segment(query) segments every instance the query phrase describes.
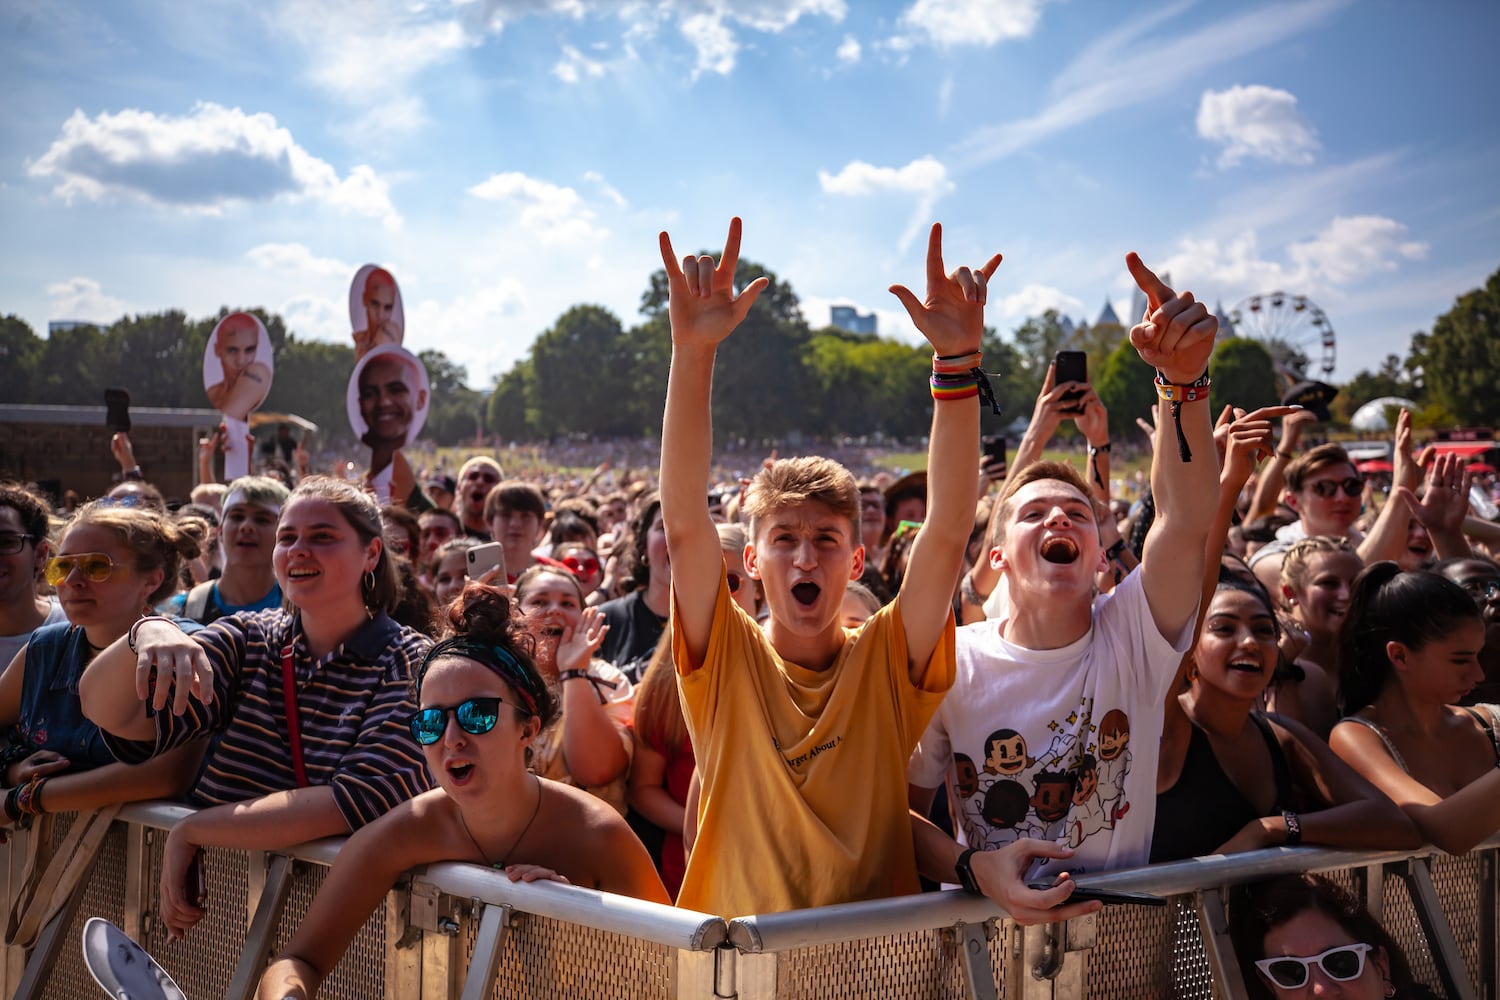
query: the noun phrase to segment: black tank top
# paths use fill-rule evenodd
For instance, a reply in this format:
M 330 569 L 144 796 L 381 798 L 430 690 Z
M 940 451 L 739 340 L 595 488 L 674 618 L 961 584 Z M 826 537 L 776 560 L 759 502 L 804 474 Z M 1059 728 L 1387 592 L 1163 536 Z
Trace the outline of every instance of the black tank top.
M 1248 823 L 1263 816 L 1234 784 L 1219 764 L 1206 733 L 1193 723 L 1190 741 L 1179 778 L 1171 788 L 1157 795 L 1155 825 L 1150 856 L 1153 863 L 1208 855 L 1233 837 Z M 1256 713 L 1249 717 L 1261 732 L 1270 753 L 1276 794 L 1272 814 L 1295 809 L 1295 794 L 1288 765 L 1279 743 L 1268 722 Z

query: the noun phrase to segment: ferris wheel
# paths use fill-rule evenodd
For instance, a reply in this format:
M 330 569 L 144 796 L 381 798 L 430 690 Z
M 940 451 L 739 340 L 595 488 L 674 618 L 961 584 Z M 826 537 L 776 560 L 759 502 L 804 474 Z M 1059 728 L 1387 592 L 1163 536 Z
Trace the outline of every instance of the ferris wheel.
M 1260 341 L 1269 349 L 1278 371 L 1295 381 L 1311 377 L 1318 371 L 1323 378 L 1331 376 L 1335 368 L 1336 342 L 1334 330 L 1324 311 L 1305 296 L 1275 291 L 1251 296 L 1236 305 L 1228 315 L 1236 334 Z

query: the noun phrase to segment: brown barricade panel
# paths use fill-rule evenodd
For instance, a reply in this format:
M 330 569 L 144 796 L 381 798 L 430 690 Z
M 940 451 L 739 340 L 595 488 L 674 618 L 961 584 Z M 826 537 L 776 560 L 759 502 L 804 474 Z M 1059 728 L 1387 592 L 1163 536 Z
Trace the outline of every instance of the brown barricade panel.
M 441 865 L 413 881 L 429 900 L 446 884 L 440 912 L 457 919 L 455 935 L 412 929 L 403 915 L 409 892 L 403 885 L 368 920 L 319 994 L 331 1000 L 394 996 L 419 1000 L 457 998 L 479 935 L 478 910 L 467 895 L 514 900 L 588 921 L 605 912 L 610 930 L 513 908 L 489 996 L 496 998 L 713 998 L 715 974 L 726 997 L 820 1000 L 957 1000 L 970 996 L 961 949 L 963 920 L 972 932 L 988 931 L 988 957 L 998 997 L 1033 995 L 1023 955 L 1026 933 L 1005 920 L 976 921 L 977 900 L 956 894 L 887 901 L 765 919 L 742 935 L 711 917 L 604 896 L 560 896 L 555 889 L 515 891 L 499 872 Z M 79 942 L 85 920 L 98 915 L 135 933 L 193 1000 L 225 996 L 245 948 L 250 912 L 274 856 L 211 848 L 206 854 L 210 912 L 182 944 L 170 942 L 156 914 L 164 829 L 184 810 L 158 805 L 124 813 L 110 830 L 50 969 L 40 971 L 38 997 L 87 998 L 99 992 L 82 963 Z M 1066 958 L 1054 996 L 1207 1000 L 1225 994 L 1214 981 L 1193 896 L 1179 875 L 1168 907 L 1108 906 Z M 1311 852 L 1203 860 L 1205 890 L 1258 877 L 1270 866 L 1353 864 L 1324 874 L 1359 893 L 1366 870 L 1381 876 L 1382 922 L 1406 953 L 1416 978 L 1445 995 L 1438 963 L 1444 947 L 1427 939 L 1406 877 L 1406 855 Z M 1497 860 L 1496 839 L 1460 858 L 1435 853 L 1411 866 L 1427 865 L 1450 932 L 1458 982 L 1473 983 L 1479 996 L 1493 996 L 1497 941 L 1493 940 L 1494 885 L 1484 874 Z M 331 853 L 325 846 L 307 849 L 292 869 L 286 901 L 268 942 L 272 954 L 293 935 L 324 879 Z M 0 848 L 0 863 L 13 872 L 29 833 Z M 13 994 L 21 980 L 15 951 L 4 966 L 4 996 Z M 1122 874 L 1148 892 L 1156 869 Z M 53 841 L 63 838 L 74 817 L 58 816 Z M 131 843 L 139 844 L 140 873 L 130 873 Z M 741 950 L 717 946 L 727 933 Z

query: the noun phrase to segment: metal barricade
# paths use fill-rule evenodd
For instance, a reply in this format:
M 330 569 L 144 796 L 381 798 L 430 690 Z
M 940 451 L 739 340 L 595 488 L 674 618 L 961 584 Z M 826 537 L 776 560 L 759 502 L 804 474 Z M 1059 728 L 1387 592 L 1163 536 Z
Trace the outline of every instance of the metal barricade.
M 1235 998 L 1244 996 L 1243 977 L 1228 943 L 1223 903 L 1228 887 L 1282 873 L 1322 871 L 1361 896 L 1404 949 L 1418 978 L 1448 997 L 1499 1000 L 1500 836 L 1465 855 L 1282 848 L 1090 876 L 1079 884 L 1170 896 L 1167 908 L 1109 907 L 1099 915 L 1048 927 L 1018 928 L 991 902 L 952 891 L 730 920 L 555 883 L 512 883 L 501 873 L 466 864 L 438 864 L 412 874 L 387 894 L 319 993 L 332 1000 L 381 997 L 435 1000 L 513 997 L 730 998 L 1012 998 Z M 4 996 L 86 998 L 98 992 L 82 963 L 79 942 L 86 918 L 101 915 L 120 925 L 158 958 L 191 998 L 250 997 L 268 956 L 284 946 L 306 912 L 342 842 L 335 838 L 275 853 L 208 850 L 209 913 L 183 942 L 170 942 L 155 913 L 164 831 L 191 810 L 162 802 L 127 806 L 106 838 L 90 876 L 29 957 L 11 947 L 0 970 Z M 9 904 L 21 873 L 28 834 L 20 833 L 1 849 L 0 877 Z M 60 817 L 53 837 L 61 838 L 71 818 Z

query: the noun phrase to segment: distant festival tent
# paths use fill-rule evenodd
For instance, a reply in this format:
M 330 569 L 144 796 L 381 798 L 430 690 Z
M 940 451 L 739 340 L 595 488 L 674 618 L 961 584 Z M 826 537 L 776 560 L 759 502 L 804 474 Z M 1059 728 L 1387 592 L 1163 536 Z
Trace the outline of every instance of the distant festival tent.
M 1389 396 L 1374 399 L 1359 407 L 1351 417 L 1351 426 L 1355 431 L 1384 432 L 1391 430 L 1394 425 L 1393 420 L 1387 416 L 1388 410 L 1404 408 L 1414 412 L 1420 409 L 1417 403 L 1401 397 Z

